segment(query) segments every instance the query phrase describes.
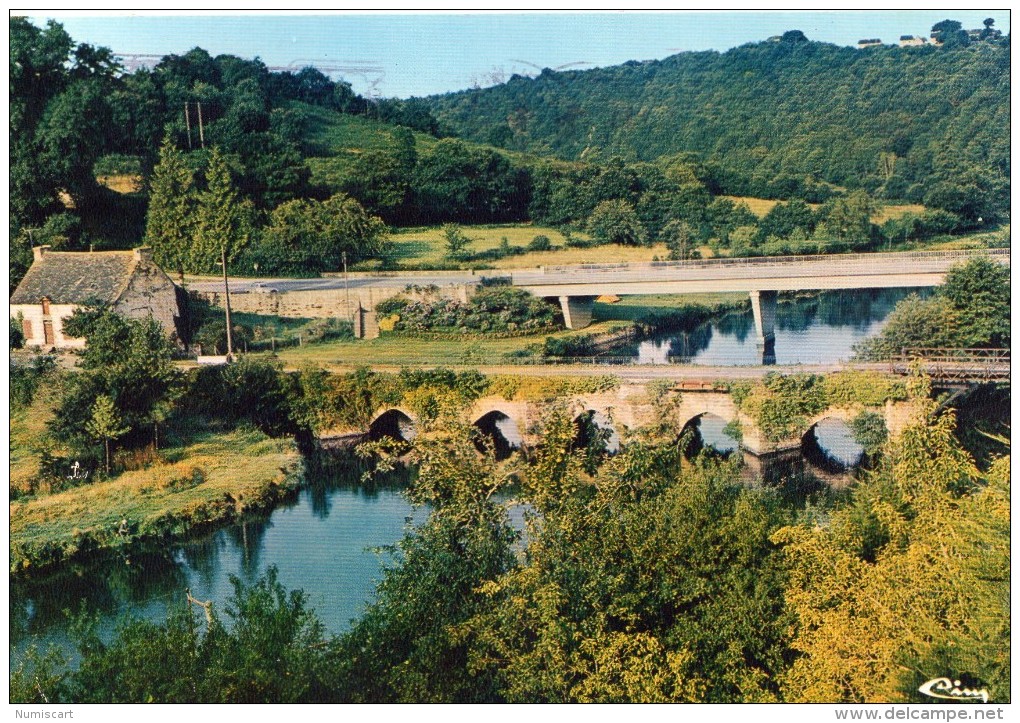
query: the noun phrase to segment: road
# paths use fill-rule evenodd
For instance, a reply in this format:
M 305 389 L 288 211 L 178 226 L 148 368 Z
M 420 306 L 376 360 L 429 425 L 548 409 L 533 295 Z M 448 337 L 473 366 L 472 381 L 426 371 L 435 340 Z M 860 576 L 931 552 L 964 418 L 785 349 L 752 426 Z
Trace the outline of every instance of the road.
M 481 277 L 470 272 L 438 272 L 428 275 L 352 275 L 348 281 L 337 277 L 304 279 L 269 279 L 229 278 L 230 294 L 285 292 L 289 291 L 358 289 L 372 287 L 402 289 L 411 284 L 422 286 L 434 285 L 441 286 L 467 284 L 478 282 Z M 202 279 L 187 284 L 190 291 L 223 293 L 223 280 Z

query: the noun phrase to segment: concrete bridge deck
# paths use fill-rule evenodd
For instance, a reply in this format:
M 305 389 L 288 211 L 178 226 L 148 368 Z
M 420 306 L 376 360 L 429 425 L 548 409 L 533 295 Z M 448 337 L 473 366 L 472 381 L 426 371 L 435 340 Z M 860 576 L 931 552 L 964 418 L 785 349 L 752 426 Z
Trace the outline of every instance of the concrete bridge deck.
M 540 271 L 516 271 L 511 274 L 512 284 L 540 296 L 569 296 L 686 293 L 741 291 L 771 291 L 866 288 L 907 288 L 939 285 L 952 265 L 977 256 L 987 256 L 1009 267 L 1009 249 L 986 250 L 940 251 L 721 259 L 637 264 L 596 264 L 573 266 L 547 267 Z

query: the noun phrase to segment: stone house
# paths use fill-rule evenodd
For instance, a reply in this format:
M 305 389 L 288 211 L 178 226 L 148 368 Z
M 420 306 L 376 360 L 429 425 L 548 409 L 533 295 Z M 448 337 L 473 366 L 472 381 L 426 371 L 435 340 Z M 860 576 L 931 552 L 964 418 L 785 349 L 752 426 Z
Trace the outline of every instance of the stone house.
M 63 331 L 64 320 L 76 309 L 91 302 L 106 304 L 116 312 L 128 318 L 141 319 L 152 315 L 172 338 L 179 338 L 181 316 L 178 289 L 162 269 L 152 261 L 151 248 L 139 248 L 132 251 L 83 252 L 54 252 L 47 246 L 33 248 L 33 263 L 10 299 L 10 317 L 20 319 L 26 346 L 62 349 L 82 348 L 85 343 L 84 339 L 66 336 Z

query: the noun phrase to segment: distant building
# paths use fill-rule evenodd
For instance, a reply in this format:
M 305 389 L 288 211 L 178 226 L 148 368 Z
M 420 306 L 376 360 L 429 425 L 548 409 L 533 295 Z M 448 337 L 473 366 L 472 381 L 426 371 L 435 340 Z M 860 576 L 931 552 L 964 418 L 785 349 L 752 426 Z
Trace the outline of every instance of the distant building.
M 91 302 L 106 304 L 116 312 L 128 318 L 139 319 L 151 316 L 158 321 L 169 336 L 179 336 L 177 326 L 181 317 L 177 288 L 164 271 L 153 262 L 150 248 L 139 248 L 132 251 L 87 252 L 52 252 L 49 245 L 33 248 L 34 259 L 32 265 L 10 299 L 10 317 L 20 318 L 26 346 L 63 349 L 83 347 L 86 340 L 67 336 L 63 332 L 64 320 L 77 309 Z
M 881 40 L 877 38 L 871 39 L 862 39 L 858 41 L 857 48 L 862 49 L 868 47 L 880 46 L 882 44 Z
M 908 35 L 902 35 L 899 40 L 899 44 L 901 47 L 922 46 L 928 44 L 928 41 L 924 36 Z

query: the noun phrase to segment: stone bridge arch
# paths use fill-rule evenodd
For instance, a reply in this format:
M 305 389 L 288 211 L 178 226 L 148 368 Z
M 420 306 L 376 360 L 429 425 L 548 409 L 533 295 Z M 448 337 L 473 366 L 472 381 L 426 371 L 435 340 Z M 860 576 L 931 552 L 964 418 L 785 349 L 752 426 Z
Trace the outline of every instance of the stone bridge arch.
M 368 439 L 376 440 L 386 437 L 406 442 L 412 442 L 417 435 L 418 427 L 418 420 L 417 415 L 405 408 L 398 406 L 387 406 L 377 410 L 370 423 L 367 432 Z
M 622 438 L 621 431 L 626 429 L 613 416 L 614 409 L 611 405 L 598 410 L 598 405 L 576 405 L 572 413 L 575 430 L 574 444 L 587 445 L 592 441 L 594 434 L 606 434 L 604 447 L 604 451 L 611 455 L 620 451 Z
M 724 392 L 683 392 L 676 413 L 676 419 L 681 429 L 699 417 L 709 414 L 719 417 L 727 421 L 740 420 L 743 424 L 749 421 L 740 414 L 736 405 L 729 394 Z

